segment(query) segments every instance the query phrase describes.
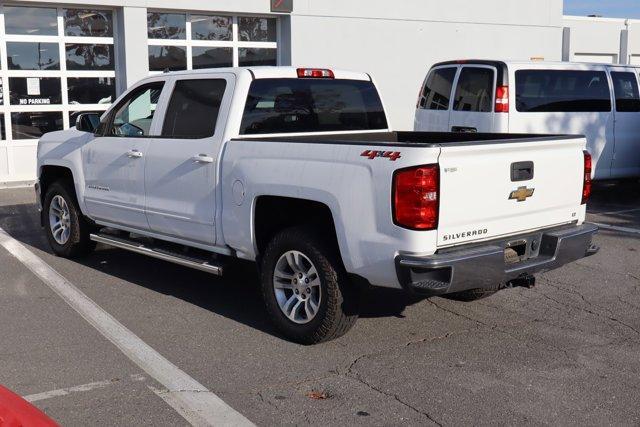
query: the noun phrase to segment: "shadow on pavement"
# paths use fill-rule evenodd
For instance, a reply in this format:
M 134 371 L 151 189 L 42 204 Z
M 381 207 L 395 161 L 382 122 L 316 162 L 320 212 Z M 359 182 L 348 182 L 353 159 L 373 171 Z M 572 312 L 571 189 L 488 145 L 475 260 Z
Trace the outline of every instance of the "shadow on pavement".
M 620 180 L 618 181 L 609 181 L 599 182 L 594 185 L 592 197 L 588 205 L 588 220 L 605 224 L 634 229 L 640 229 L 640 180 Z M 639 234 L 630 234 L 629 238 L 640 238 Z
M 251 327 L 273 335 L 278 335 L 267 317 L 262 301 L 259 285 L 257 268 L 254 263 L 234 260 L 226 266 L 227 273 L 222 278 L 169 263 L 122 250 L 99 245 L 96 251 L 86 257 L 71 261 L 106 274 L 165 295 L 169 295 Z M 50 253 L 49 247 L 40 225 L 36 207 L 31 204 L 0 206 L 0 226 L 14 238 L 31 247 Z M 394 316 L 401 317 L 406 307 L 421 300 L 398 290 L 373 288 L 363 291 L 361 309 L 361 318 Z

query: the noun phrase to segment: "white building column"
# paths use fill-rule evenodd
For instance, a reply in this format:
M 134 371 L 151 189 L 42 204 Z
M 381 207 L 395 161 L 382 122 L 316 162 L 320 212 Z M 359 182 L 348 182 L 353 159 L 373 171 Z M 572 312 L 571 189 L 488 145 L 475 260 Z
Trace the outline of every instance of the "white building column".
M 117 10 L 117 32 L 115 39 L 117 52 L 116 75 L 117 77 L 116 84 L 118 96 L 129 87 L 136 82 L 149 75 L 148 54 L 147 9 L 140 7 L 129 7 L 125 6 Z

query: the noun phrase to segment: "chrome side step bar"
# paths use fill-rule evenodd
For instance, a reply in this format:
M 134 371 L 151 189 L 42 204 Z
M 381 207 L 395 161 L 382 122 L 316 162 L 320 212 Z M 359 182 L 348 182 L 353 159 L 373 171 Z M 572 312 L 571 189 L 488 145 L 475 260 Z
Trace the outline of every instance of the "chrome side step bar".
M 187 267 L 207 272 L 215 275 L 222 276 L 223 272 L 222 266 L 213 264 L 209 260 L 205 260 L 191 257 L 156 248 L 146 246 L 142 243 L 124 239 L 109 235 L 99 234 L 91 234 L 89 238 L 93 241 L 147 256 L 170 262 Z

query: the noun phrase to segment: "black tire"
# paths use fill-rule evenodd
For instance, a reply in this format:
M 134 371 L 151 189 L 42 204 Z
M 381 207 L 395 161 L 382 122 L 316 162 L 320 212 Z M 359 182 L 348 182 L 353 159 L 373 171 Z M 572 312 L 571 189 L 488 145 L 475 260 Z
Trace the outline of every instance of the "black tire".
M 45 232 L 50 246 L 53 252 L 58 256 L 66 258 L 75 258 L 87 255 L 95 249 L 95 243 L 90 240 L 89 236 L 92 228 L 90 222 L 85 218 L 80 210 L 72 183 L 65 181 L 56 181 L 47 188 L 45 195 L 43 206 L 43 212 Z M 54 237 L 51 225 L 49 219 L 49 214 L 51 203 L 56 196 L 62 197 L 68 206 L 69 214 L 70 231 L 68 240 L 63 244 L 58 243 Z
M 335 339 L 345 334 L 354 324 L 358 317 L 359 293 L 356 287 L 350 282 L 342 263 L 335 243 L 329 242 L 307 227 L 293 227 L 282 231 L 275 235 L 268 244 L 260 263 L 260 274 L 262 293 L 267 311 L 274 325 L 289 340 L 303 344 L 314 344 Z M 283 254 L 291 250 L 302 252 L 314 265 L 318 273 L 322 297 L 317 311 L 312 320 L 304 324 L 295 323 L 286 316 L 280 308 L 276 298 L 273 281 L 276 264 Z

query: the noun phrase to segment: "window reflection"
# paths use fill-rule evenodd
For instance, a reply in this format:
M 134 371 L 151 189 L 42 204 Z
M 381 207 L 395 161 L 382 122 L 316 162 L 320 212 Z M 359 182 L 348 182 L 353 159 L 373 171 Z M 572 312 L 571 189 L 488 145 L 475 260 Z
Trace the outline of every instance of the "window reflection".
M 68 70 L 114 70 L 114 54 L 113 45 L 93 44 L 65 44 L 66 54 L 66 64 Z
M 8 68 L 11 70 L 60 70 L 58 44 L 54 43 L 15 42 L 7 42 L 7 52 Z
M 63 129 L 63 120 L 61 112 L 16 112 L 11 114 L 11 126 L 13 138 L 17 140 L 22 139 L 37 139 L 45 133 Z
M 193 69 L 212 68 L 227 67 L 231 67 L 233 63 L 233 57 L 232 48 L 217 48 L 197 47 L 193 47 L 192 51 L 193 53 Z
M 67 78 L 68 94 L 68 100 L 69 104 L 110 104 L 115 98 L 115 78 Z
M 24 7 L 4 6 L 5 28 L 6 34 L 27 35 L 58 35 L 57 12 L 55 8 Z
M 149 67 L 151 71 L 162 71 L 169 70 L 174 71 L 186 69 L 186 47 L 170 46 L 149 46 Z
M 69 36 L 109 37 L 113 37 L 113 26 L 112 11 L 81 9 L 66 9 L 64 12 L 65 34 Z
M 193 40 L 207 40 L 232 41 L 232 17 L 216 16 L 193 15 L 191 18 L 191 31 Z
M 243 17 L 238 17 L 239 36 L 239 40 L 242 41 L 269 42 L 275 42 L 277 38 L 276 23 L 277 22 L 275 18 Z
M 27 78 L 19 77 L 9 77 L 10 97 L 10 105 L 48 105 L 61 103 L 61 78 L 49 78 L 31 77 Z
M 273 66 L 277 65 L 277 49 L 252 48 L 239 48 L 239 66 Z
M 148 37 L 154 39 L 186 39 L 186 14 L 175 14 L 151 12 L 147 14 L 148 24 Z

